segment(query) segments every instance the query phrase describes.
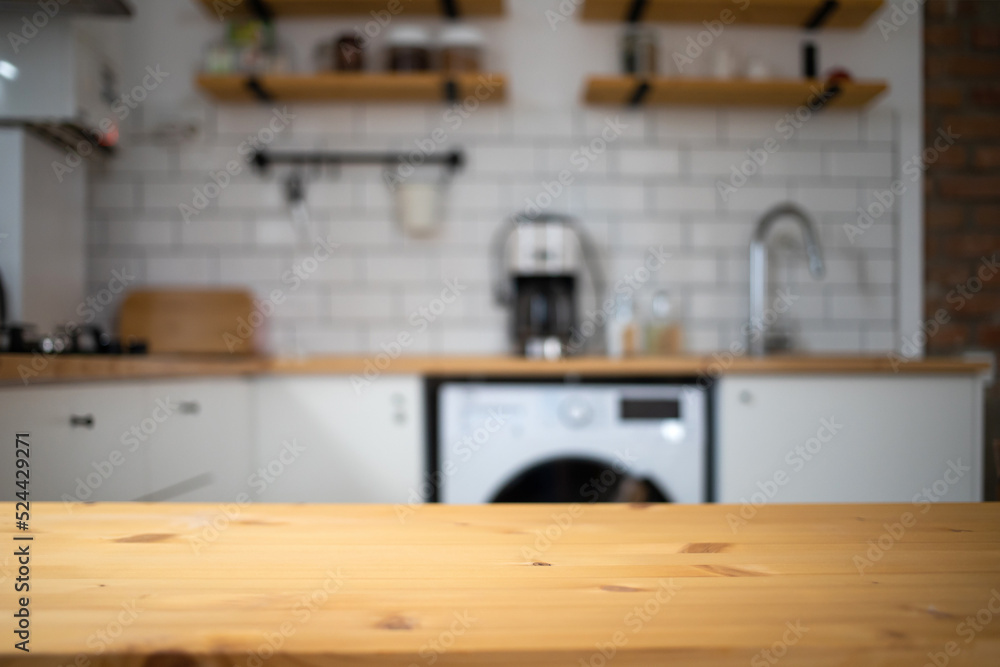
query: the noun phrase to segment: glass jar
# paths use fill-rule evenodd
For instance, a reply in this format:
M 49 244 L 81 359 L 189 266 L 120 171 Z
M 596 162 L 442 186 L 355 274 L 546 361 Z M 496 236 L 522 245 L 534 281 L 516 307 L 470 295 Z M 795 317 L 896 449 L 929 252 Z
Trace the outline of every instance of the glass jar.
M 467 26 L 451 26 L 441 32 L 440 39 L 442 62 L 442 69 L 449 73 L 464 73 L 480 71 L 482 63 L 483 43 L 483 35 L 477 30 Z
M 342 71 L 355 72 L 364 70 L 365 60 L 363 46 L 361 42 L 355 35 L 349 34 L 344 34 L 336 41 L 336 69 Z
M 653 76 L 657 73 L 658 55 L 657 37 L 655 31 L 647 26 L 634 25 L 626 28 L 621 40 L 622 73 L 639 77 Z
M 414 26 L 400 26 L 391 30 L 387 36 L 388 54 L 388 70 L 395 72 L 409 72 L 428 71 L 431 66 L 431 54 L 429 33 L 422 28 Z

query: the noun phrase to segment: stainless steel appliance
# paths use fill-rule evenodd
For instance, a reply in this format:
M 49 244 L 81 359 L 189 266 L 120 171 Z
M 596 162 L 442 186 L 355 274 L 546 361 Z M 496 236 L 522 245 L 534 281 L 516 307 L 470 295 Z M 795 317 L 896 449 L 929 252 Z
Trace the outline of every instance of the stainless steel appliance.
M 510 340 L 516 354 L 537 358 L 559 358 L 571 352 L 570 341 L 578 322 L 578 302 L 583 273 L 588 272 L 595 296 L 603 294 L 603 281 L 594 245 L 575 219 L 565 215 L 547 214 L 532 217 L 525 214 L 518 214 L 507 220 L 494 237 L 492 252 L 494 291 L 497 302 L 508 308 Z
M 432 448 L 428 478 L 436 482 L 436 500 L 447 503 L 468 504 L 498 502 L 657 502 L 698 503 L 712 500 L 710 477 L 709 391 L 692 380 L 682 384 L 648 383 L 633 379 L 624 381 L 551 382 L 441 380 L 430 385 L 429 399 Z

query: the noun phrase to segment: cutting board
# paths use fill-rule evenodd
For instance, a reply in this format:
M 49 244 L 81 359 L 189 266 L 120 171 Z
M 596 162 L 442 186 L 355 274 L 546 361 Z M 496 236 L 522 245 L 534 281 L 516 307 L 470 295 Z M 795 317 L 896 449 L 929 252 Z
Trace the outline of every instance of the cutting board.
M 232 289 L 206 290 L 156 290 L 144 289 L 131 292 L 125 299 L 119 314 L 119 335 L 123 341 L 136 340 L 146 341 L 150 353 L 253 354 L 259 350 L 260 327 L 259 315 L 251 316 L 255 309 L 252 295 L 248 290 Z

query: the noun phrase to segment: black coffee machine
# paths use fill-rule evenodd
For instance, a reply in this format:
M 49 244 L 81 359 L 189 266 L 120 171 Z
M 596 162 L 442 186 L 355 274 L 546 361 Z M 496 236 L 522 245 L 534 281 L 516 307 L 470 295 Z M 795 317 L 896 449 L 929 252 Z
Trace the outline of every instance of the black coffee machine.
M 603 293 L 603 285 L 594 247 L 575 219 L 560 214 L 542 214 L 535 216 L 519 214 L 506 221 L 493 240 L 494 287 L 497 301 L 508 308 L 510 340 L 515 353 L 528 357 L 553 359 L 582 352 L 589 339 L 601 340 L 600 336 L 581 336 L 578 327 L 578 296 L 581 286 L 581 275 L 585 269 L 589 272 L 595 296 Z

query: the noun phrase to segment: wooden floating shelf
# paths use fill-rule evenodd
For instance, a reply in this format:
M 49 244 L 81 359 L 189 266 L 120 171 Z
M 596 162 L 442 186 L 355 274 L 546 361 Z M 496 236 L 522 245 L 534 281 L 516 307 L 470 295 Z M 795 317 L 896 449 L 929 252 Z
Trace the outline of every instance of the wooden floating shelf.
M 875 12 L 883 6 L 883 0 L 840 0 L 833 2 L 825 0 L 704 0 L 586 0 L 582 12 L 583 19 L 593 21 L 617 21 L 640 20 L 658 22 L 699 24 L 705 21 L 719 20 L 727 10 L 735 16 L 734 25 L 759 25 L 840 28 L 858 28 L 863 26 Z
M 325 16 L 356 16 L 387 11 L 388 5 L 387 0 L 246 0 L 238 3 L 227 0 L 196 0 L 205 10 L 208 15 L 225 19 L 258 15 L 264 17 L 287 18 Z M 503 0 L 399 0 L 402 9 L 399 16 L 423 16 L 496 17 L 504 14 Z M 229 11 L 223 12 L 220 7 Z
M 452 99 L 459 102 L 472 95 L 481 102 L 502 102 L 506 92 L 506 76 L 489 73 L 478 73 L 449 76 L 442 73 L 347 73 L 331 72 L 311 74 L 275 74 L 252 77 L 242 74 L 202 74 L 197 77 L 197 86 L 217 101 L 228 102 L 283 101 L 318 102 L 443 102 Z
M 783 107 L 792 108 L 813 101 L 819 92 L 824 90 L 824 84 L 816 80 L 780 80 L 758 81 L 738 79 L 731 80 L 669 78 L 657 78 L 646 80 L 633 77 L 611 76 L 595 76 L 588 79 L 585 97 L 587 103 L 597 105 L 627 105 L 632 104 L 731 107 Z M 887 83 L 873 81 L 839 82 L 840 93 L 831 98 L 825 106 L 833 108 L 862 108 L 888 89 Z

